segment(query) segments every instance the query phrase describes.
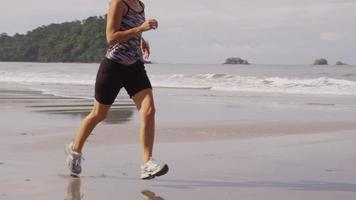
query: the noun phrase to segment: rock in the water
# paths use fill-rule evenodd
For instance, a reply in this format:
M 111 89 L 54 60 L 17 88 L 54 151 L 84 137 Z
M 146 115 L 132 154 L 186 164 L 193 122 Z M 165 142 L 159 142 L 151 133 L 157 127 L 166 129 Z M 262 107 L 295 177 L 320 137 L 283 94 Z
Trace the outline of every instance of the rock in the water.
M 231 58 L 227 58 L 224 64 L 246 64 L 246 65 L 250 63 L 246 60 L 242 59 L 238 57 L 229 57 Z
M 314 65 L 328 65 L 328 61 L 324 58 L 319 58 L 321 59 L 318 59 L 314 61 Z
M 347 65 L 347 64 L 340 61 L 338 61 L 337 60 L 336 65 Z

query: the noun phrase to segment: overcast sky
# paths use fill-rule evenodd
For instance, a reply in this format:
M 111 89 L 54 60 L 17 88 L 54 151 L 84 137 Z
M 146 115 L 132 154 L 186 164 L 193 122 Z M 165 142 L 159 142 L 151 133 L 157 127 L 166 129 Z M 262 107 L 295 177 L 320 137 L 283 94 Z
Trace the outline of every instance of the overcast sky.
M 349 63 L 356 64 L 356 0 L 226 0 L 222 1 L 210 0 L 142 0 L 146 5 L 146 18 L 156 18 L 161 26 L 155 31 L 145 33 L 144 37 L 151 42 L 152 54 L 152 60 L 169 63 L 222 63 L 228 57 L 238 56 L 246 59 L 253 63 L 278 64 L 288 63 L 293 64 L 311 64 L 315 58 L 324 57 L 328 59 L 331 64 L 339 60 Z M 109 0 L 102 0 L 1 0 L 0 5 L 0 33 L 5 32 L 11 35 L 17 32 L 24 33 L 39 26 L 67 21 L 80 20 L 90 16 L 104 15 L 107 11 Z

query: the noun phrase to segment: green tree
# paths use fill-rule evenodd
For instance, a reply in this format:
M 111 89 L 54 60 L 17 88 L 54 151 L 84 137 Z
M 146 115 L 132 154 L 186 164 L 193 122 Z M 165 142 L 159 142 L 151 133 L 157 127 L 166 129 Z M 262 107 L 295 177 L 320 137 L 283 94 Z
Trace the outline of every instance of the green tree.
M 107 46 L 105 35 L 106 16 L 93 16 L 81 21 L 77 20 L 72 22 L 67 22 L 59 24 L 52 24 L 39 27 L 24 34 L 16 34 L 13 36 L 9 36 L 5 33 L 0 33 L 0 61 L 20 61 L 43 62 L 100 62 L 106 52 Z

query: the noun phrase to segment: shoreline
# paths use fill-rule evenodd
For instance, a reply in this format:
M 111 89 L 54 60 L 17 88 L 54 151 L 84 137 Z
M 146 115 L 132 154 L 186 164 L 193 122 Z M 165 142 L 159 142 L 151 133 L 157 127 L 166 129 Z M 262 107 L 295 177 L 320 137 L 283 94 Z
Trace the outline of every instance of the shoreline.
M 158 142 L 175 142 L 179 141 L 183 142 L 196 141 L 224 140 L 237 138 L 238 139 L 256 137 L 263 137 L 302 134 L 312 134 L 317 133 L 356 130 L 356 125 L 352 119 L 348 120 L 342 119 L 337 120 L 333 119 L 296 119 L 264 118 L 258 119 L 240 118 L 227 120 L 230 116 L 225 119 L 219 120 L 212 118 L 203 118 L 199 121 L 190 123 L 185 122 L 184 125 L 170 122 L 173 120 L 165 121 L 162 119 L 156 128 Z M 67 130 L 73 129 L 73 133 L 81 121 L 90 111 L 92 107 L 92 100 L 87 99 L 60 97 L 44 94 L 38 91 L 16 90 L 12 89 L 8 90 L 1 89 L 0 92 L 0 103 L 7 118 L 6 111 L 18 115 L 32 116 L 33 120 L 33 124 L 40 123 L 43 128 L 30 128 L 27 132 L 26 128 L 15 130 L 8 134 L 2 132 L 2 136 L 11 137 L 11 134 L 22 134 L 28 132 L 33 135 L 45 135 L 47 130 L 52 129 L 56 132 L 63 132 L 58 128 L 64 128 Z M 139 130 L 139 117 L 136 109 L 133 103 L 130 99 L 123 99 L 118 103 L 114 103 L 105 121 L 100 124 L 94 132 L 97 132 L 108 137 L 115 138 L 119 141 L 120 137 L 127 138 L 132 138 L 130 135 Z M 165 109 L 168 105 L 158 100 L 158 104 Z M 1 120 L 6 120 L 2 114 Z M 120 135 L 114 132 L 122 132 Z M 171 101 L 169 98 L 164 101 Z M 41 123 L 44 119 L 45 123 Z M 107 137 L 103 137 L 103 141 Z

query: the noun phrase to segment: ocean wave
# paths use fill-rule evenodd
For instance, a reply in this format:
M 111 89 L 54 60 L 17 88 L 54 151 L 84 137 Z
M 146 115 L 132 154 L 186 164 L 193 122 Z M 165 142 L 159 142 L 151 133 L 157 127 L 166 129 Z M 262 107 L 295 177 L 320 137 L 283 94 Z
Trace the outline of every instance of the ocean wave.
M 84 74 L 76 74 L 58 73 L 46 72 L 36 73 L 28 72 L 18 73 L 6 71 L 0 71 L 0 82 L 16 83 L 23 84 L 57 84 L 80 85 L 91 85 L 95 83 L 95 76 Z
M 271 92 L 297 94 L 324 94 L 347 95 L 356 95 L 356 82 L 354 81 L 324 77 L 312 78 L 296 78 L 274 77 L 267 77 L 259 78 L 251 76 L 242 76 L 226 74 L 203 74 L 193 75 L 176 74 L 172 75 L 168 75 L 164 76 L 160 75 L 153 75 L 151 79 L 154 87 L 170 87 L 174 86 L 174 88 L 198 88 L 222 91 L 234 91 L 257 92 Z
M 345 74 L 342 76 L 347 77 L 351 77 L 355 75 L 353 74 L 347 73 L 349 74 Z
M 243 76 L 221 73 L 209 73 L 205 74 L 170 74 L 162 75 L 154 74 L 150 76 L 153 87 L 160 88 L 196 89 L 235 92 L 241 91 L 248 92 L 265 92 L 278 93 L 301 94 L 320 94 L 343 95 L 356 95 L 356 82 L 348 80 L 331 78 L 323 76 L 314 78 L 286 77 L 265 77 Z M 32 87 L 45 88 L 46 92 L 50 93 L 51 89 L 58 91 L 62 89 L 60 86 L 66 89 L 65 85 L 82 85 L 93 86 L 95 82 L 95 74 L 81 73 L 54 73 L 50 71 L 38 73 L 27 72 L 23 73 L 17 73 L 6 71 L 0 71 L 0 82 L 19 83 L 17 84 L 29 85 Z

